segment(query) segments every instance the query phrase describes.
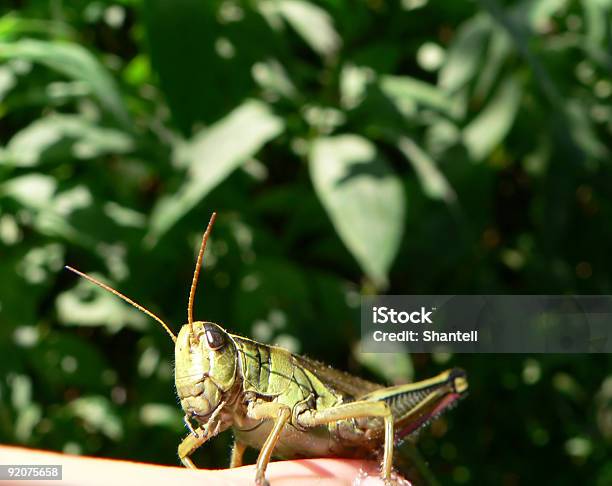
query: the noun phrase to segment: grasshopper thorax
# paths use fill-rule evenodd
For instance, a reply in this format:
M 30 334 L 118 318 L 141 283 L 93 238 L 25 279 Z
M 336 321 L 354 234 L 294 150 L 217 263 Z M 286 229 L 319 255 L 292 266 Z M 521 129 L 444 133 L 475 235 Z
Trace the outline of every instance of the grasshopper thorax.
M 234 342 L 228 333 L 218 325 L 210 322 L 195 321 L 191 324 L 183 325 L 177 337 L 175 348 L 175 382 L 177 391 L 182 407 L 187 415 L 196 419 L 208 417 L 227 397 L 230 393 L 235 383 L 238 353 Z

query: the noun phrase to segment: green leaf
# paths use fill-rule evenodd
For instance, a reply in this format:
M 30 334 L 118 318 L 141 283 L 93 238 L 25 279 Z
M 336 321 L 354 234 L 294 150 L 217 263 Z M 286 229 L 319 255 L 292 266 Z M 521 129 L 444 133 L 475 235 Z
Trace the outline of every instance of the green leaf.
M 93 246 L 97 243 L 88 235 L 82 232 L 70 223 L 70 217 L 73 212 L 91 206 L 93 201 L 90 190 L 83 185 L 76 186 L 57 193 L 58 183 L 53 177 L 34 173 L 13 178 L 4 183 L 0 184 L 0 197 L 7 197 L 16 201 L 31 212 L 32 223 L 38 232 L 47 236 L 64 238 L 75 243 L 89 246 Z M 100 221 L 96 221 L 96 225 L 100 226 Z
M 499 144 L 503 141 L 512 127 L 519 107 L 522 91 L 520 84 L 513 78 L 508 78 L 500 85 L 487 105 L 465 128 L 463 134 L 463 139 L 469 154 L 474 161 L 482 161 Z
M 366 94 L 367 85 L 371 82 L 375 75 L 372 69 L 361 66 L 357 66 L 351 63 L 347 63 L 342 68 L 340 75 L 340 94 L 341 92 L 340 102 L 343 108 L 348 109 L 353 109 L 360 105 L 364 99 Z
M 67 38 L 71 38 L 76 36 L 74 28 L 67 23 L 55 20 L 43 20 L 39 18 L 25 18 L 17 14 L 17 8 L 13 12 L 5 13 L 0 19 L 0 40 L 5 41 L 11 40 L 20 36 L 30 35 L 41 36 L 53 36 Z
M 178 407 L 162 403 L 144 403 L 140 409 L 139 416 L 141 422 L 146 426 L 159 426 L 168 428 L 175 432 L 181 433 L 183 428 L 182 415 Z
M 114 333 L 119 331 L 125 327 L 142 330 L 147 327 L 148 321 L 146 316 L 123 302 L 105 290 L 94 286 L 81 279 L 74 288 L 63 292 L 56 299 L 57 314 L 59 321 L 68 326 L 105 327 L 109 332 Z M 96 276 L 100 280 L 104 281 L 104 277 Z
M 11 91 L 11 89 L 15 87 L 17 83 L 17 78 L 15 74 L 9 66 L 5 65 L 0 67 L 0 102 L 3 101 L 7 93 Z
M 380 88 L 388 97 L 392 99 L 402 113 L 411 113 L 414 109 L 415 104 L 435 109 L 443 113 L 452 114 L 453 105 L 448 96 L 437 87 L 426 82 L 407 76 L 397 76 L 385 75 L 380 77 Z
M 92 429 L 105 435 L 110 439 L 117 441 L 121 439 L 123 435 L 123 425 L 117 409 L 107 398 L 101 395 L 92 395 L 75 399 L 68 404 L 68 409 L 73 415 L 81 420 Z
M 401 346 L 397 346 L 397 352 L 391 353 L 364 353 L 360 351 L 359 346 L 355 346 L 353 356 L 361 365 L 370 370 L 387 382 L 394 384 L 410 382 L 414 376 L 414 370 L 411 356 L 403 351 Z M 391 348 L 392 343 L 389 343 Z
M 3 152 L 0 156 L 0 164 L 7 164 L 19 167 L 29 167 L 37 165 L 42 162 L 46 153 L 59 146 L 66 144 L 65 150 L 57 150 L 56 156 L 62 160 L 70 158 L 85 159 L 93 158 L 105 154 L 120 154 L 129 152 L 133 147 L 133 139 L 125 133 L 114 129 L 101 127 L 80 116 L 54 114 L 37 120 L 14 135 Z
M 330 57 L 336 54 L 341 45 L 341 39 L 334 27 L 332 18 L 326 11 L 312 3 L 300 0 L 280 0 L 277 4 L 280 12 L 286 20 L 313 50 L 323 57 Z
M 42 64 L 72 79 L 84 82 L 99 100 L 102 106 L 106 110 L 125 128 L 130 128 L 129 117 L 122 100 L 121 95 L 112 77 L 105 67 L 86 49 L 78 44 L 62 42 L 57 42 L 28 39 L 24 39 L 14 42 L 0 42 L 0 59 L 21 59 Z
M 596 158 L 606 158 L 609 152 L 607 147 L 598 137 L 592 121 L 589 117 L 585 109 L 584 105 L 575 99 L 567 99 L 564 108 L 564 112 L 571 135 L 575 143 L 590 156 Z
M 25 207 L 33 209 L 42 209 L 50 204 L 57 188 L 57 181 L 50 176 L 39 174 L 27 174 L 25 175 L 13 178 L 5 182 L 0 185 L 0 196 L 6 196 L 12 198 Z
M 377 153 L 374 145 L 367 140 L 357 135 L 341 135 L 341 136 L 317 139 L 313 144 L 310 155 L 310 174 L 316 191 L 341 239 L 356 259 L 365 273 L 378 285 L 382 286 L 386 283 L 388 271 L 400 245 L 404 227 L 405 205 L 405 197 L 401 181 Z
M 187 180 L 177 193 L 162 198 L 153 210 L 148 238 L 150 242 L 154 242 L 195 206 L 214 188 L 233 172 L 237 168 L 257 153 L 265 143 L 279 135 L 283 129 L 283 121 L 274 115 L 264 103 L 253 100 L 248 100 L 224 118 L 212 126 L 197 133 L 189 142 L 177 147 L 175 155 L 179 164 L 188 166 Z
M 586 38 L 595 45 L 603 45 L 607 38 L 609 43 L 610 29 L 610 17 L 612 13 L 612 3 L 608 0 L 598 0 L 594 1 L 588 1 L 583 4 L 586 27 Z
M 489 17 L 485 15 L 480 14 L 462 25 L 448 52 L 443 66 L 440 71 L 439 78 L 439 86 L 449 93 L 454 93 L 458 91 L 477 75 L 479 67 L 482 63 L 484 46 L 486 45 L 486 40 L 491 29 L 491 22 Z
M 526 4 L 528 11 L 528 17 L 531 27 L 537 32 L 546 33 L 550 27 L 551 23 L 554 21 L 554 17 L 567 10 L 568 6 L 568 0 L 538 0 Z M 585 2 L 588 3 L 598 3 L 596 2 Z
M 508 57 L 512 52 L 512 44 L 510 36 L 503 30 L 499 29 L 492 30 L 490 41 L 487 47 L 486 60 L 483 64 L 474 87 L 473 98 L 478 99 L 485 99 L 490 95 L 490 91 L 494 86 L 496 80 L 499 79 L 500 73 Z
M 436 163 L 431 156 L 420 147 L 411 139 L 405 136 L 399 138 L 397 143 L 399 150 L 403 153 L 414 169 L 425 194 L 434 199 L 440 199 L 444 201 L 448 204 L 454 204 L 457 198 L 455 192 L 450 185 L 442 172 L 438 168 Z
M 296 98 L 297 90 L 285 69 L 276 59 L 267 59 L 266 61 L 256 63 L 253 67 L 253 77 L 259 86 L 271 94 L 291 99 Z

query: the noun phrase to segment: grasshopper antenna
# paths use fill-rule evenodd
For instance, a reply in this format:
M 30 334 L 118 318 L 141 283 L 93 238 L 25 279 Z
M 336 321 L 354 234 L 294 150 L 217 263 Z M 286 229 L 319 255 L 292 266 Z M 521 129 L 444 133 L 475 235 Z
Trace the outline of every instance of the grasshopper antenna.
M 203 235 L 201 244 L 197 259 L 190 291 L 188 305 L 188 323 L 193 334 L 193 306 L 199 275 L 202 265 L 203 257 L 206 247 L 208 239 L 212 229 L 212 227 L 216 219 L 216 212 L 213 212 L 210 219 L 207 227 Z
M 112 293 L 154 319 L 159 322 L 172 339 L 176 343 L 176 337 L 164 321 L 156 315 L 142 306 L 116 290 L 88 275 L 70 266 L 65 266 L 65 268 L 98 286 Z

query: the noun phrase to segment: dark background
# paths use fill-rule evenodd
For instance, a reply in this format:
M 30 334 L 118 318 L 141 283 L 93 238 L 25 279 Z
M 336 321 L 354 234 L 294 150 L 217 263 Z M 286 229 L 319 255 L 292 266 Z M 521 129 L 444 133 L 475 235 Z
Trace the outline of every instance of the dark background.
M 400 294 L 610 294 L 612 105 L 611 4 L 610 0 L 551 0 L 447 2 L 420 0 L 236 1 L 231 0 L 5 1 L 0 9 L 0 441 L 74 453 L 177 464 L 176 447 L 184 431 L 173 387 L 173 346 L 159 326 L 119 300 L 61 269 L 66 263 L 98 276 L 171 322 L 176 331 L 185 320 L 188 290 L 199 238 L 213 209 L 219 212 L 197 301 L 196 315 L 264 342 L 277 343 L 369 378 L 389 383 L 425 378 L 451 366 L 462 366 L 469 375 L 471 396 L 421 435 L 418 447 L 433 484 L 612 484 L 612 358 L 607 355 L 364 355 L 359 353 L 358 295 L 380 292 Z M 205 446 L 195 460 L 207 467 L 227 466 L 230 437 L 220 438 Z

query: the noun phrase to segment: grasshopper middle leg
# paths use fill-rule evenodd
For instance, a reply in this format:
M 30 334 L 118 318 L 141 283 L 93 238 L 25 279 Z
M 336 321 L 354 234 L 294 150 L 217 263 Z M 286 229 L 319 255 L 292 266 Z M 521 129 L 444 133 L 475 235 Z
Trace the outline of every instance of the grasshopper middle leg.
M 230 468 L 240 467 L 243 463 L 243 456 L 247 446 L 243 443 L 235 439 L 232 449 L 231 457 L 230 462 Z
M 248 408 L 247 415 L 252 418 L 257 420 L 262 419 L 271 419 L 275 421 L 272 429 L 259 453 L 256 465 L 256 474 L 255 485 L 260 486 L 267 484 L 265 477 L 265 471 L 272 455 L 274 449 L 277 443 L 283 428 L 291 416 L 291 409 L 285 405 L 272 402 L 251 403 Z

